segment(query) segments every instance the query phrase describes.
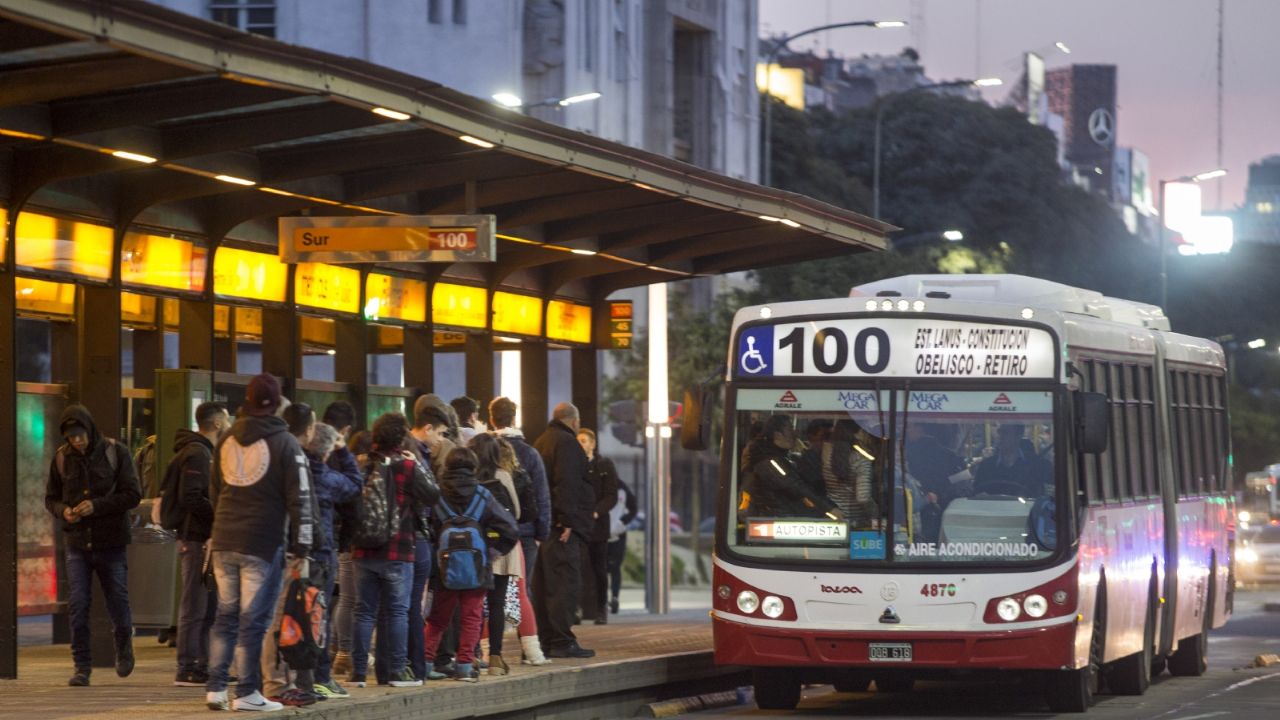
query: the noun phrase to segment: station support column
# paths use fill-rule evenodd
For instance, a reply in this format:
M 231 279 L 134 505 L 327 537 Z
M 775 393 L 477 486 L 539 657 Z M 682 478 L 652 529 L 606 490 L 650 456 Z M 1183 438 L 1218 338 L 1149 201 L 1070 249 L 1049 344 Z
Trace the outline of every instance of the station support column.
M 0 414 L 0 466 L 0 679 L 17 679 L 17 661 L 18 627 L 17 623 L 18 585 L 17 529 L 18 523 L 17 462 L 16 324 L 15 281 L 13 255 L 14 242 L 11 237 L 3 246 L 7 255 L 0 276 L 0 406 L 10 410 Z M 0 233 L 8 232 L 7 228 L 0 224 Z
M 518 400 L 520 406 L 522 430 L 526 438 L 531 443 L 540 436 L 546 428 L 550 418 L 548 391 L 548 348 L 545 342 L 525 341 L 521 343 L 520 362 L 520 382 L 521 396 Z M 583 414 L 585 427 L 588 416 Z
M 647 495 L 645 596 L 647 608 L 651 614 L 667 614 L 670 610 L 670 440 L 672 432 L 668 412 L 667 288 L 665 284 L 649 285 L 648 302 L 649 343 L 648 350 L 648 414 L 646 429 L 646 457 L 648 481 Z
M 489 332 L 483 333 L 468 333 L 465 342 L 465 368 L 466 380 L 465 393 L 476 400 L 485 407 L 494 397 L 495 384 L 494 379 L 495 370 L 493 337 Z M 446 402 L 450 399 L 445 397 Z

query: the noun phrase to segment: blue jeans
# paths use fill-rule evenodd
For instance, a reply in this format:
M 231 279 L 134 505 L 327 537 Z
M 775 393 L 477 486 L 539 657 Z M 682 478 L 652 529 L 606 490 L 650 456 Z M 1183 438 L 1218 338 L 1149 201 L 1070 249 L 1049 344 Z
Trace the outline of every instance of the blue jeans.
M 126 547 L 88 550 L 66 547 L 66 567 L 69 589 L 69 615 L 73 660 L 77 668 L 91 668 L 90 623 L 91 585 L 93 574 L 97 574 L 104 596 L 107 610 L 114 629 L 114 639 L 117 650 L 131 642 L 132 624 L 127 585 Z
M 230 551 L 214 551 L 212 557 L 218 592 L 217 616 L 211 633 L 209 680 L 206 687 L 208 691 L 223 691 L 227 688 L 228 670 L 234 656 L 239 678 L 235 696 L 242 697 L 262 689 L 261 656 L 264 636 L 270 624 L 282 581 L 283 548 L 279 548 L 273 560 Z
M 409 598 L 407 651 L 408 655 L 408 664 L 417 678 L 426 680 L 427 671 L 425 656 L 424 632 L 425 620 L 423 612 L 423 595 L 432 571 L 433 560 L 431 543 L 427 540 L 418 538 L 415 545 L 412 585 Z
M 209 633 L 215 618 L 217 602 L 216 595 L 205 588 L 203 578 L 204 543 L 195 541 L 179 541 L 179 550 L 182 593 L 181 597 L 177 637 L 178 672 L 205 672 L 208 664 L 208 645 Z
M 407 641 L 409 596 L 412 584 L 412 562 L 355 558 L 356 580 L 358 588 L 352 658 L 354 676 L 367 675 L 369 647 L 374 626 L 378 619 L 380 603 L 386 607 L 386 635 L 379 637 L 379 655 L 385 643 L 387 661 L 392 678 L 401 673 L 407 665 Z

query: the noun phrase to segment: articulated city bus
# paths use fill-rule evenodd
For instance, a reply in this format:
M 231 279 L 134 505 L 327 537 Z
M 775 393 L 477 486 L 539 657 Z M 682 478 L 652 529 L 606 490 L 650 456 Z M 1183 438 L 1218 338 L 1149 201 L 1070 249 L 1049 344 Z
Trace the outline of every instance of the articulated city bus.
M 1154 671 L 1197 676 L 1206 670 L 1207 633 L 1225 623 L 1232 609 L 1232 521 L 1224 355 L 1214 342 L 1172 333 L 1161 309 L 1041 280 L 1011 275 L 904 276 L 854 288 L 849 298 L 744 308 L 735 317 L 731 342 L 713 587 L 713 619 L 716 662 L 753 667 L 757 705 L 777 710 L 796 706 L 802 682 L 833 682 L 839 690 L 909 691 L 915 679 L 985 671 L 1026 671 L 1042 681 L 1046 699 L 1053 710 L 1084 712 L 1101 686 L 1117 694 L 1143 694 Z

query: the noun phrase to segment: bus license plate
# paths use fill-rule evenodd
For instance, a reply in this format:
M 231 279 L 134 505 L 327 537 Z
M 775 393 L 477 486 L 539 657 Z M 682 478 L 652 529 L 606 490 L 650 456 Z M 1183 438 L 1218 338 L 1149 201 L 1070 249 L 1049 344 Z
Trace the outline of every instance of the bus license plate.
M 881 662 L 912 662 L 912 645 L 908 643 L 869 643 L 869 660 Z

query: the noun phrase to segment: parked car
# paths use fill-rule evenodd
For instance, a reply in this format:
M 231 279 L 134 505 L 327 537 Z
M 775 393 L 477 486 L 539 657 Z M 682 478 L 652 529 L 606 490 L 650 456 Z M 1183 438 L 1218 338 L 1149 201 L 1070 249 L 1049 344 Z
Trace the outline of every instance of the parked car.
M 1280 525 L 1269 524 L 1238 545 L 1236 553 L 1236 571 L 1239 582 L 1280 582 Z

